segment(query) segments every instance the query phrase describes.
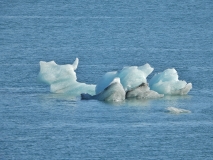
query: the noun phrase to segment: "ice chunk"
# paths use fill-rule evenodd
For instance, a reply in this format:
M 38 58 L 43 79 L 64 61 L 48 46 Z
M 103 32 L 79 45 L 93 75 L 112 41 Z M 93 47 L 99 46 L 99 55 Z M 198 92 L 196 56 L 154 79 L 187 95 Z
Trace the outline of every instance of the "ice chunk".
M 147 99 L 160 98 L 164 96 L 163 94 L 158 94 L 157 92 L 150 90 L 150 89 L 147 83 L 142 83 L 142 84 L 134 89 L 130 90 L 126 92 L 126 98 L 135 98 L 140 99 L 144 98 Z
M 173 107 L 169 107 L 165 109 L 171 113 L 175 114 L 186 113 L 191 113 L 191 111 L 183 109 Z
M 114 80 L 117 74 L 116 70 L 115 72 L 108 72 L 99 80 L 98 84 L 97 84 L 95 89 L 96 93 L 97 94 L 101 93 L 108 85 L 109 87 L 109 85 L 113 80 L 113 78 Z
M 138 67 L 137 66 L 125 67 L 120 71 L 116 72 L 108 72 L 101 78 L 96 87 L 96 94 L 102 92 L 105 87 L 108 86 L 115 77 L 119 77 L 125 91 L 130 90 L 138 86 L 143 83 L 147 83 L 147 79 L 146 79 L 149 74 L 154 70 L 149 64 L 145 64 L 145 65 Z
M 85 94 L 81 94 L 81 98 L 85 100 L 96 99 L 96 100 L 105 101 L 121 101 L 125 100 L 125 89 L 124 91 L 123 87 L 120 82 L 120 78 L 115 78 L 109 85 L 109 86 L 105 88 L 102 92 L 93 96 L 87 93 Z
M 70 64 L 62 65 L 58 65 L 53 61 L 48 62 L 42 61 L 40 61 L 40 71 L 38 76 L 41 81 L 50 85 L 50 91 L 54 93 L 68 93 L 74 95 L 79 95 L 86 92 L 92 94 L 96 93 L 95 92 L 95 85 L 88 85 L 84 83 L 81 83 L 77 82 L 77 78 L 75 70 L 77 69 L 78 63 L 79 61 L 77 57 L 76 59 L 72 65 Z
M 172 95 L 184 95 L 188 93 L 192 88 L 192 84 L 190 83 L 187 84 L 186 81 L 184 81 L 178 80 L 178 74 L 176 70 L 174 69 L 168 69 L 163 72 L 156 74 L 152 77 L 149 83 L 150 84 L 150 88 L 155 91 L 161 94 Z
M 135 66 L 127 67 L 123 68 L 118 74 L 118 78 L 119 76 L 121 80 L 121 83 L 126 91 L 136 87 L 143 83 L 147 83 L 147 77 L 154 69 L 149 64 L 145 64 L 145 65 L 139 67 Z

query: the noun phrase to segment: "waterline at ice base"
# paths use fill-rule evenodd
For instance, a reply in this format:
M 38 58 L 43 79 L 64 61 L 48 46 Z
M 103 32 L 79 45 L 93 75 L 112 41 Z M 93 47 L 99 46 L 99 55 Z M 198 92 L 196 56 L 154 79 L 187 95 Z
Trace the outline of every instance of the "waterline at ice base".
M 40 61 L 40 71 L 38 76 L 40 81 L 50 85 L 50 92 L 55 93 L 66 94 L 72 96 L 81 96 L 81 98 L 87 100 L 91 99 L 95 99 L 103 101 L 122 101 L 126 99 L 132 98 L 141 99 L 145 98 L 148 99 L 157 98 L 161 98 L 165 95 L 186 95 L 192 88 L 192 84 L 182 80 L 179 80 L 177 71 L 173 68 L 174 69 L 166 69 L 165 71 L 155 74 L 147 83 L 147 77 L 153 72 L 154 68 L 147 64 L 140 66 L 135 66 L 125 67 L 119 71 L 107 72 L 99 81 L 96 85 L 83 83 L 78 82 L 75 70 L 77 69 L 79 61 L 77 57 L 73 64 L 59 65 L 52 61 L 48 62 Z

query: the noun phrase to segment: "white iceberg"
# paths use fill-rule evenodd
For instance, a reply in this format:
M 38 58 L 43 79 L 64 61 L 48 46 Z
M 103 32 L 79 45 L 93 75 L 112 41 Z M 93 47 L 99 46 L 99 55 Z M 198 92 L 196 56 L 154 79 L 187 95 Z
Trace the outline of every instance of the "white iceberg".
M 166 69 L 165 71 L 154 75 L 149 82 L 150 88 L 155 91 L 161 94 L 170 95 L 186 95 L 192 88 L 192 84 L 190 83 L 186 83 L 186 81 L 178 80 L 178 75 L 176 70 L 174 69 Z
M 147 83 L 147 76 L 154 70 L 149 64 L 145 64 L 145 65 L 139 67 L 137 66 L 124 67 L 121 71 L 107 72 L 100 80 L 96 86 L 96 90 L 95 88 L 96 94 L 97 94 L 103 91 L 112 81 L 115 77 L 119 77 L 122 85 L 125 91 L 131 90 L 132 89 L 138 86 L 143 83 Z
M 40 81 L 41 81 L 50 85 L 50 91 L 54 93 L 67 93 L 73 95 L 79 95 L 82 93 L 86 93 L 95 94 L 95 85 L 90 85 L 83 83 L 77 82 L 76 72 L 75 71 L 77 68 L 79 61 L 77 57 L 76 59 L 72 65 L 70 64 L 62 65 L 58 65 L 53 61 L 48 62 L 42 61 L 40 61 L 40 71 L 38 76 Z
M 136 66 L 124 67 L 121 71 L 108 72 L 100 79 L 97 85 L 91 85 L 83 83 L 77 82 L 77 78 L 75 70 L 77 69 L 79 61 L 77 57 L 73 64 L 59 65 L 52 61 L 48 62 L 40 61 L 40 71 L 38 76 L 41 81 L 50 85 L 50 91 L 54 93 L 63 93 L 68 94 L 74 96 L 79 96 L 81 93 L 83 97 L 82 99 L 88 99 L 111 100 L 116 101 L 116 98 L 112 98 L 118 96 L 117 100 L 123 99 L 123 93 L 127 92 L 126 93 L 126 98 L 159 98 L 164 96 L 162 95 L 184 95 L 188 93 L 192 88 L 192 84 L 187 82 L 178 80 L 178 75 L 176 69 L 168 69 L 161 73 L 154 75 L 148 83 L 147 80 L 148 75 L 155 69 L 148 64 L 141 66 Z M 111 98 L 109 94 L 112 94 Z M 110 98 L 105 98 L 109 96 Z

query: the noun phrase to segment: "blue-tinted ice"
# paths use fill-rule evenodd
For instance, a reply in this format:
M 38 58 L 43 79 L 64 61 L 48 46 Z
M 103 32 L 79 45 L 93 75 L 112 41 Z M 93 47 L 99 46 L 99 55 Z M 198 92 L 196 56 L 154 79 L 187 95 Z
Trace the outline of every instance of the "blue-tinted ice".
M 39 78 L 41 81 L 50 85 L 50 91 L 54 93 L 60 93 L 69 94 L 73 96 L 77 96 L 81 94 L 83 99 L 94 99 L 111 101 L 119 101 L 125 99 L 125 94 L 123 97 L 123 92 L 126 92 L 126 98 L 157 98 L 162 97 L 165 95 L 184 95 L 188 93 L 192 88 L 192 84 L 178 79 L 178 72 L 174 69 L 167 69 L 161 73 L 155 74 L 148 83 L 147 80 L 147 76 L 155 70 L 148 64 L 141 66 L 135 66 L 125 67 L 119 71 L 107 72 L 99 81 L 97 85 L 81 83 L 77 81 L 76 70 L 78 66 L 78 59 L 77 57 L 73 64 L 58 65 L 53 61 L 48 62 L 40 61 L 40 67 Z

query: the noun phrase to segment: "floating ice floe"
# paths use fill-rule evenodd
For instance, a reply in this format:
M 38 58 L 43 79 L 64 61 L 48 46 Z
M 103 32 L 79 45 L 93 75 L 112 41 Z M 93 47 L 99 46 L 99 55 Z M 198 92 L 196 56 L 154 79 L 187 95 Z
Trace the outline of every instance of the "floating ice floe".
M 95 94 L 95 85 L 90 85 L 83 83 L 77 82 L 77 78 L 75 70 L 77 69 L 79 61 L 77 57 L 76 59 L 72 65 L 71 64 L 61 65 L 57 65 L 54 61 L 46 62 L 44 61 L 40 61 L 40 71 L 38 76 L 40 81 L 50 85 L 50 91 L 54 93 L 67 93 L 73 95 L 79 95 L 82 93 L 86 93 Z
M 166 70 L 160 73 L 154 75 L 149 82 L 150 88 L 155 91 L 161 94 L 170 95 L 186 95 L 192 88 L 192 84 L 190 83 L 187 84 L 186 81 L 184 81 L 178 80 L 178 75 L 176 70 L 174 69 L 166 69 Z
M 50 91 L 54 93 L 58 93 L 69 94 L 73 96 L 77 96 L 81 95 L 82 99 L 95 99 L 107 101 L 118 101 L 122 100 L 126 98 L 159 98 L 164 96 L 164 94 L 169 95 L 184 95 L 188 93 L 192 88 L 192 84 L 187 82 L 178 80 L 178 75 L 176 69 L 168 69 L 161 73 L 159 73 L 153 76 L 149 83 L 147 81 L 147 77 L 154 69 L 148 64 L 141 66 L 136 66 L 124 67 L 121 71 L 108 72 L 100 79 L 97 85 L 81 83 L 77 82 L 77 78 L 75 70 L 77 69 L 79 61 L 77 57 L 73 64 L 58 65 L 53 61 L 48 62 L 40 61 L 40 71 L 38 76 L 41 81 L 50 85 Z
M 166 110 L 173 114 L 187 113 L 191 113 L 191 111 L 183 109 L 173 107 L 169 107 L 167 108 L 166 109 Z

